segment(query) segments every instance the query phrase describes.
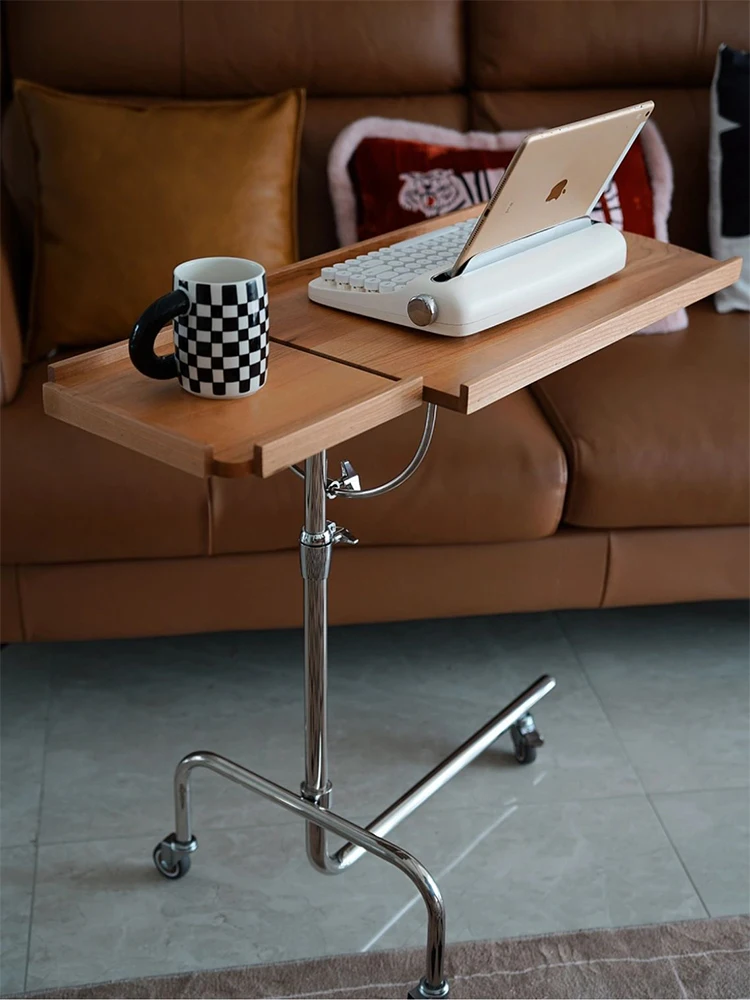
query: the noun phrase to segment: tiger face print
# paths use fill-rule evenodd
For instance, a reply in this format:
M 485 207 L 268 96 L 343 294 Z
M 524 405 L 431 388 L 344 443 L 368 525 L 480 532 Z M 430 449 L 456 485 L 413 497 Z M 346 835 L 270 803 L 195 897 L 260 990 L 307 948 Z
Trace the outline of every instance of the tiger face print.
M 424 172 L 414 171 L 399 175 L 399 179 L 403 182 L 398 197 L 399 206 L 404 210 L 422 213 L 427 219 L 439 216 L 470 204 L 466 190 L 452 169 L 438 168 Z

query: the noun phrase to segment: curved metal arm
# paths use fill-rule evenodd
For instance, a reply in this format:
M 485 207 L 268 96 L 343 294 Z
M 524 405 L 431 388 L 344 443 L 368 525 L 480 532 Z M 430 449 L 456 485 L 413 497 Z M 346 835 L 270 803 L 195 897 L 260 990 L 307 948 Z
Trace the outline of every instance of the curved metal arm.
M 382 495 L 398 487 L 411 477 L 420 465 L 426 455 L 432 439 L 436 422 L 437 412 L 436 404 L 428 403 L 425 418 L 425 423 L 422 437 L 418 447 L 410 463 L 397 477 L 378 487 L 358 491 L 341 489 L 334 492 L 335 497 L 350 498 L 370 498 Z
M 429 448 L 435 428 L 437 413 L 437 404 L 427 403 L 424 428 L 421 440 L 412 459 L 405 469 L 396 477 L 383 485 L 373 488 L 362 490 L 339 488 L 333 483 L 329 482 L 326 487 L 327 495 L 331 498 L 370 498 L 380 496 L 400 486 L 411 477 L 421 464 Z M 305 473 L 294 464 L 290 469 L 301 478 L 305 479 Z

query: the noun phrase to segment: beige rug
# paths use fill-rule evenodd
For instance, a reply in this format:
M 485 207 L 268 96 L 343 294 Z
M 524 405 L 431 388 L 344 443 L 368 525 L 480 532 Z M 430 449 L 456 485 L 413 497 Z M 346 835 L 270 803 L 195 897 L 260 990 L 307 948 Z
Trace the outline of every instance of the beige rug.
M 454 998 L 693 998 L 750 998 L 750 917 L 732 917 L 612 930 L 599 930 L 487 942 L 455 943 L 448 948 L 447 964 Z M 387 998 L 404 998 L 421 974 L 423 953 L 410 950 L 349 955 L 331 958 L 145 978 L 34 994 L 26 996 L 66 998 L 228 998 Z

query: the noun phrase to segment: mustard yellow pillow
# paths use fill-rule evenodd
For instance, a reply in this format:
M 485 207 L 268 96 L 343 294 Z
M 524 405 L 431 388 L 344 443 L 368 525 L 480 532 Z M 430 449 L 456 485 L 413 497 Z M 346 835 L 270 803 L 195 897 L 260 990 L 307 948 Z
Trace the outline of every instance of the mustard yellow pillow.
M 171 287 L 171 271 L 177 263 L 201 256 L 240 256 L 260 261 L 269 272 L 297 258 L 296 189 L 304 93 L 298 90 L 247 101 L 176 102 L 97 98 L 67 94 L 22 81 L 15 86 L 35 153 L 37 180 L 35 251 L 28 356 L 40 357 L 54 347 L 103 344 L 125 338 L 144 307 Z

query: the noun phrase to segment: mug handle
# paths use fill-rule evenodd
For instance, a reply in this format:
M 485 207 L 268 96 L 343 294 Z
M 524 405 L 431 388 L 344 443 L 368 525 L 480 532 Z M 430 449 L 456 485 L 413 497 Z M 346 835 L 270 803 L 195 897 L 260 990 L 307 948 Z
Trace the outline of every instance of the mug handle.
M 179 287 L 158 299 L 147 308 L 136 322 L 129 339 L 129 356 L 135 368 L 144 375 L 155 379 L 164 380 L 177 377 L 178 372 L 174 353 L 162 356 L 158 355 L 154 352 L 154 342 L 159 331 L 167 322 L 187 313 L 191 305 L 189 295 Z

